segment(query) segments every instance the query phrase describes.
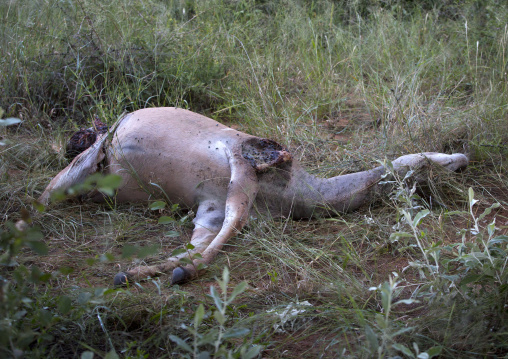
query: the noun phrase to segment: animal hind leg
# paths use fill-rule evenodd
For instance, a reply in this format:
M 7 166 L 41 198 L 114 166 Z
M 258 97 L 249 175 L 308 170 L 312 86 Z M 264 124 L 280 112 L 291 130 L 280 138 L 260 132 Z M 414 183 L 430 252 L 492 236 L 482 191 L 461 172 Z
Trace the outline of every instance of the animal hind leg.
M 154 277 L 160 274 L 169 272 L 179 265 L 181 259 L 187 257 L 193 258 L 196 253 L 202 253 L 208 246 L 221 230 L 225 215 L 225 205 L 224 201 L 206 200 L 200 203 L 195 217 L 193 221 L 195 226 L 193 232 L 190 243 L 194 246 L 194 248 L 178 255 L 171 257 L 165 262 L 161 264 L 152 266 L 140 266 L 128 271 L 118 273 L 114 279 L 114 285 L 120 285 L 127 284 L 128 281 L 144 279 L 150 277 Z
M 450 155 L 441 153 L 431 152 L 427 152 L 423 153 L 405 155 L 396 159 L 392 162 L 396 171 L 407 168 L 414 168 L 419 166 L 426 165 L 425 161 L 428 161 L 436 163 L 451 171 L 456 171 L 460 169 L 465 168 L 468 164 L 468 159 L 466 155 L 459 153 L 452 154 Z
M 190 253 L 191 257 L 193 253 L 201 253 L 201 258 L 193 259 L 193 263 L 184 267 L 179 267 L 179 259 L 190 254 L 186 252 L 179 257 L 170 258 L 167 262 L 158 266 L 144 267 L 139 267 L 127 272 L 121 272 L 116 275 L 114 281 L 115 285 L 121 285 L 126 283 L 130 277 L 137 278 L 152 276 L 163 273 L 175 268 L 172 275 L 172 284 L 180 283 L 197 276 L 201 264 L 209 264 L 228 240 L 242 229 L 248 219 L 249 213 L 258 190 L 259 186 L 255 170 L 238 152 L 232 152 L 225 145 L 221 145 L 229 160 L 231 175 L 225 205 L 215 206 L 213 210 L 221 208 L 223 219 L 222 224 L 217 214 L 212 215 L 212 210 L 207 224 L 212 226 L 211 231 L 201 226 L 195 229 L 191 242 L 196 248 Z M 211 208 L 200 204 L 199 217 L 205 218 L 206 208 Z M 220 223 L 220 230 L 217 229 Z
M 229 161 L 231 172 L 231 177 L 228 189 L 225 210 L 225 218 L 220 231 L 210 244 L 201 254 L 201 258 L 193 259 L 193 263 L 183 267 L 178 267 L 174 269 L 172 276 L 172 284 L 181 283 L 193 278 L 197 276 L 200 270 L 200 266 L 209 264 L 215 257 L 230 238 L 237 234 L 247 222 L 252 205 L 259 189 L 259 185 L 254 168 L 238 153 L 232 153 L 229 149 L 223 146 Z

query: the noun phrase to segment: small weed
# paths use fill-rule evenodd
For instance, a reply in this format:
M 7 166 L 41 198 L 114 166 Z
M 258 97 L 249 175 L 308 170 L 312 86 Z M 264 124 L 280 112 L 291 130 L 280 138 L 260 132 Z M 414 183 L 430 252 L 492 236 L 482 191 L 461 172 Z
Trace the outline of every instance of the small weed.
M 184 354 L 184 358 L 232 358 L 236 357 L 249 359 L 257 357 L 260 353 L 263 347 L 259 345 L 253 345 L 247 341 L 240 345 L 234 345 L 228 344 L 228 340 L 245 338 L 250 333 L 250 329 L 238 327 L 227 328 L 228 318 L 228 308 L 239 294 L 243 294 L 248 283 L 242 282 L 235 287 L 229 296 L 228 293 L 229 275 L 229 271 L 226 266 L 223 272 L 222 279 L 217 279 L 221 293 L 216 290 L 214 286 L 210 286 L 210 296 L 213 300 L 215 305 L 215 310 L 206 312 L 203 304 L 199 305 L 194 315 L 194 322 L 192 326 L 182 325 L 182 329 L 187 330 L 190 335 L 189 342 L 175 335 L 170 335 L 170 338 Z M 215 325 L 203 331 L 203 321 L 213 316 L 216 322 Z

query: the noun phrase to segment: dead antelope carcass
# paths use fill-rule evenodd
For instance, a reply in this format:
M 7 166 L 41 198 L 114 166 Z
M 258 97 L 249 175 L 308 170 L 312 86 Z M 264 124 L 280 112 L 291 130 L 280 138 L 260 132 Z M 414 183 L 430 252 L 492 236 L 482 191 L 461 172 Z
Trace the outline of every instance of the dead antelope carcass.
M 173 202 L 195 210 L 194 227 L 191 242 L 195 247 L 191 254 L 200 252 L 201 258 L 193 260 L 193 265 L 179 266 L 179 258 L 190 254 L 169 258 L 167 262 L 154 266 L 142 266 L 118 274 L 115 278 L 115 284 L 123 284 L 129 279 L 140 279 L 172 271 L 172 283 L 183 282 L 196 276 L 198 265 L 210 263 L 226 242 L 244 227 L 254 203 L 259 211 L 267 211 L 273 216 L 291 216 L 295 218 L 309 218 L 313 216 L 354 210 L 366 203 L 377 193 L 386 191 L 385 186 L 378 184 L 385 173 L 385 168 L 380 166 L 371 170 L 324 179 L 315 177 L 307 173 L 285 148 L 275 142 L 246 134 L 227 127 L 209 118 L 186 110 L 175 108 L 151 108 L 137 111 L 126 115 L 107 133 L 98 135 L 94 144 L 75 158 L 71 163 L 52 180 L 40 198 L 40 202 L 47 204 L 53 191 L 65 189 L 84 180 L 86 176 L 98 171 L 100 162 L 103 173 L 119 174 L 124 179 L 116 195 L 117 201 L 145 201 L 150 198 L 149 183 L 156 183 Z M 427 166 L 430 160 L 452 171 L 465 167 L 469 160 L 462 154 L 421 153 L 402 156 L 392 162 L 395 171 L 402 175 L 411 168 Z

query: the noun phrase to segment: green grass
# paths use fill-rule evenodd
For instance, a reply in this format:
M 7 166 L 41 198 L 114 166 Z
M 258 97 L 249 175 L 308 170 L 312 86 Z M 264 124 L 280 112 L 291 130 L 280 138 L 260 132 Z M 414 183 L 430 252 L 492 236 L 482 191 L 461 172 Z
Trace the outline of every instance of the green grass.
M 168 357 L 185 352 L 170 335 L 196 343 L 186 327 L 193 327 L 200 303 L 205 311 L 197 327 L 200 334 L 226 328 L 250 328 L 250 335 L 222 340 L 223 350 L 264 345 L 263 357 L 409 357 L 440 352 L 440 357 L 502 357 L 508 354 L 506 245 L 508 192 L 506 159 L 508 138 L 508 8 L 504 1 L 466 2 L 346 1 L 188 1 L 124 0 L 109 3 L 95 0 L 41 1 L 10 0 L 0 3 L 0 106 L 8 117 L 20 117 L 23 124 L 0 129 L 0 136 L 12 144 L 0 147 L 0 220 L 2 224 L 2 262 L 16 260 L 16 266 L 2 266 L 2 326 L 2 356 L 79 357 L 87 350 L 97 357 Z M 49 253 L 38 255 L 46 252 L 33 243 L 35 236 L 8 226 L 24 217 L 51 178 L 67 165 L 63 154 L 67 137 L 79 127 L 88 126 L 96 115 L 111 125 L 122 112 L 153 106 L 178 106 L 204 114 L 246 132 L 284 142 L 313 175 L 330 176 L 371 168 L 381 160 L 419 151 L 468 152 L 471 166 L 459 175 L 432 169 L 425 195 L 421 199 L 402 181 L 397 184 L 398 191 L 355 213 L 303 222 L 259 216 L 220 254 L 203 277 L 182 287 L 169 287 L 167 276 L 119 290 L 99 290 L 111 286 L 113 274 L 137 261 L 151 264 L 164 260 L 173 249 L 189 241 L 192 227 L 187 219 L 163 226 L 156 223 L 161 214 L 184 219 L 187 209 L 152 211 L 147 204 L 121 205 L 59 203 L 34 216 L 33 222 L 42 232 Z M 207 293 L 226 265 L 230 268 L 231 288 L 245 280 L 249 286 L 225 311 L 227 321 L 218 325 L 212 314 L 218 307 Z M 276 331 L 277 314 L 290 305 L 306 310 Z M 501 204 L 478 222 L 478 231 L 470 231 L 481 214 L 494 203 Z M 425 209 L 431 210 L 420 222 L 409 225 L 404 216 L 414 218 Z M 470 187 L 479 202 L 471 207 Z M 167 231 L 179 232 L 179 237 L 164 237 Z M 297 306 L 306 300 L 312 309 Z M 396 238 L 394 232 L 408 233 Z

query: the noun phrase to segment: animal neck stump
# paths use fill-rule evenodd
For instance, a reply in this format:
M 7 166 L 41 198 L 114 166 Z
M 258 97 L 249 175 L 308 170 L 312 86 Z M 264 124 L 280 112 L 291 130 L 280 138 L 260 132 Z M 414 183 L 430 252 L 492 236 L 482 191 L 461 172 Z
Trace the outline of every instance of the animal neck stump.
M 195 247 L 192 251 L 169 258 L 166 262 L 153 266 L 142 266 L 117 274 L 114 280 L 115 286 L 172 271 L 172 283 L 180 283 L 196 277 L 201 268 L 212 261 L 228 240 L 243 228 L 253 207 L 272 216 L 291 216 L 295 218 L 309 218 L 354 210 L 370 201 L 376 194 L 389 192 L 389 188 L 379 183 L 387 171 L 382 166 L 366 171 L 324 179 L 315 177 L 307 173 L 284 147 L 273 141 L 252 136 L 227 127 L 211 119 L 186 110 L 174 108 L 150 108 L 127 114 L 108 130 L 97 133 L 93 144 L 74 158 L 70 164 L 51 181 L 39 199 L 41 203 L 48 205 L 51 193 L 68 188 L 83 181 L 89 175 L 99 171 L 108 174 L 119 174 L 122 178 L 122 185 L 117 189 L 116 200 L 129 202 L 150 200 L 150 183 L 163 190 L 171 202 L 193 209 L 196 213 L 191 243 Z M 468 158 L 462 154 L 421 153 L 402 156 L 392 162 L 394 171 L 402 176 L 410 169 L 427 167 L 431 161 L 454 172 L 468 165 Z M 190 257 L 192 264 L 181 266 L 180 258 Z

